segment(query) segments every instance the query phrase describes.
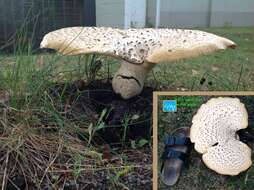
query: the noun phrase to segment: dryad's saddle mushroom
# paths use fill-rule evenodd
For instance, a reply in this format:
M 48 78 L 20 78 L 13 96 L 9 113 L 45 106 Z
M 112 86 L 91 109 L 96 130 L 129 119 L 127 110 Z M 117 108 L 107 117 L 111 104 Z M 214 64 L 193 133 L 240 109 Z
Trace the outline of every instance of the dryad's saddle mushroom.
M 119 29 L 107 27 L 71 27 L 57 30 L 49 33 L 45 35 L 41 43 L 41 48 L 49 48 L 54 49 L 65 55 L 90 54 L 94 54 L 94 53 L 107 55 L 118 58 L 122 60 L 121 66 L 114 76 L 112 83 L 114 91 L 120 94 L 123 98 L 127 99 L 137 95 L 142 91 L 146 74 L 158 63 L 173 61 L 185 58 L 195 57 L 199 55 L 210 53 L 218 49 L 235 48 L 235 43 L 225 38 L 209 33 L 196 30 L 170 29 L 154 29 L 150 28 L 140 29 Z
M 249 168 L 252 164 L 251 157 L 251 149 L 245 144 L 238 140 L 239 138 L 235 131 L 246 128 L 248 125 L 248 115 L 244 105 L 236 98 L 222 97 L 210 99 L 207 103 L 201 106 L 192 120 L 192 125 L 190 133 L 191 142 L 195 143 L 195 150 L 202 154 L 203 154 L 202 158 L 205 164 L 211 169 L 221 174 L 228 175 L 237 175 L 241 172 Z

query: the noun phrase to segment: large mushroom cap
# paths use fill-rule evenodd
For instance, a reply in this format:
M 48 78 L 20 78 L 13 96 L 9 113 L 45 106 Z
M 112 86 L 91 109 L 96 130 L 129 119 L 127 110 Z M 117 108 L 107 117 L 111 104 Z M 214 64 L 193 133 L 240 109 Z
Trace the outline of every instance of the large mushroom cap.
M 195 57 L 199 55 L 210 53 L 218 49 L 235 48 L 235 43 L 227 39 L 208 33 L 196 30 L 164 29 L 154 29 L 150 28 L 140 29 L 119 29 L 107 27 L 71 27 L 57 30 L 49 33 L 45 35 L 41 43 L 41 48 L 49 48 L 54 49 L 65 55 L 90 54 L 94 53 L 112 56 L 122 60 L 121 66 L 115 74 L 112 80 L 112 85 L 115 92 L 121 95 L 121 98 L 128 99 L 141 93 L 144 85 L 144 81 L 146 76 L 156 63 L 168 62 L 185 58 Z
M 66 55 L 86 54 L 95 53 L 108 55 L 123 59 L 131 63 L 140 64 L 144 62 L 155 63 L 159 63 L 168 61 L 172 61 L 184 58 L 195 57 L 199 55 L 209 53 L 219 49 L 233 48 L 236 46 L 235 43 L 225 38 L 209 33 L 196 30 L 168 29 L 154 29 L 150 28 L 140 29 L 119 29 L 107 27 L 70 27 L 57 30 L 49 33 L 45 35 L 41 43 L 41 48 L 52 48 Z
M 196 144 L 194 146 L 196 151 L 203 154 L 203 160 L 208 167 L 212 169 L 221 174 L 232 175 L 236 175 L 240 172 L 246 170 L 251 164 L 251 151 L 249 147 L 237 139 L 236 131 L 248 127 L 248 115 L 244 105 L 236 98 L 222 97 L 210 99 L 207 103 L 201 106 L 192 120 L 192 125 L 190 133 L 190 137 L 192 142 Z M 226 164 L 224 163 L 229 162 Z

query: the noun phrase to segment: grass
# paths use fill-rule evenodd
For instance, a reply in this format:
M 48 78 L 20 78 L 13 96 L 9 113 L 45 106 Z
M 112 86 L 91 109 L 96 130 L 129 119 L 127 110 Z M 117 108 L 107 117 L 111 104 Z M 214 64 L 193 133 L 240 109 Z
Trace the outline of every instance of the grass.
M 237 90 L 254 90 L 254 83 L 253 85 L 254 73 L 253 71 L 254 67 L 254 27 L 248 28 L 219 28 L 203 29 L 203 30 L 214 33 L 233 40 L 238 46 L 235 50 L 220 51 L 213 54 L 189 60 L 186 60 L 169 64 L 162 64 L 154 68 L 154 73 L 156 80 L 154 80 L 152 74 L 147 82 L 158 86 L 163 90 L 207 90 L 211 91 L 216 90 L 226 90 L 230 91 Z M 203 76 L 206 80 L 206 84 L 200 86 L 199 82 Z M 207 85 L 210 80 L 213 85 Z
M 103 148 L 90 142 L 96 137 L 96 127 L 103 127 L 99 119 L 95 120 L 85 115 L 76 116 L 75 119 L 70 119 L 58 109 L 65 106 L 65 98 L 62 93 L 57 99 L 53 99 L 47 90 L 57 83 L 69 84 L 77 80 L 83 79 L 88 81 L 111 77 L 119 66 L 118 61 L 107 57 L 63 56 L 56 54 L 32 54 L 29 45 L 22 45 L 26 50 L 20 51 L 18 47 L 14 54 L 0 54 L 0 92 L 7 92 L 10 100 L 7 106 L 0 104 L 0 146 L 0 152 L 1 156 L 0 163 L 2 171 L 7 171 L 0 175 L 2 182 L 35 184 L 39 186 L 48 186 L 60 188 L 62 184 L 74 186 L 81 182 L 91 187 L 96 187 L 106 185 L 113 189 L 126 186 L 131 187 L 127 184 L 138 184 L 142 187 L 146 188 L 143 184 L 145 179 L 138 182 L 134 179 L 142 172 L 148 177 L 151 166 L 150 160 L 150 141 L 146 139 L 131 142 L 132 146 L 121 150 L 109 150 L 118 159 L 117 163 L 106 163 L 103 159 Z M 174 63 L 157 65 L 148 77 L 145 84 L 161 90 L 254 90 L 253 82 L 254 58 L 254 28 L 219 28 L 217 29 L 203 29 L 226 37 L 238 43 L 238 49 L 218 52 L 212 55 Z M 92 59 L 100 59 L 102 63 L 89 65 Z M 126 118 L 123 127 L 127 130 L 130 118 Z M 201 86 L 200 81 L 203 77 L 207 81 Z M 14 177 L 20 180 L 13 182 Z M 126 139 L 125 134 L 122 139 Z
M 183 170 L 182 174 L 177 183 L 169 189 L 175 190 L 179 189 L 184 190 L 194 189 L 197 190 L 201 190 L 205 189 L 210 190 L 214 189 L 223 190 L 233 190 L 237 189 L 244 190 L 252 190 L 254 185 L 254 167 L 252 166 L 246 171 L 241 173 L 237 176 L 227 176 L 221 175 L 207 168 L 202 161 L 201 155 L 194 150 L 191 150 L 189 162 L 189 166 Z M 192 118 L 202 104 L 208 101 L 212 97 L 204 96 L 196 96 L 195 99 L 187 99 L 192 102 L 194 106 L 190 107 L 182 106 L 183 107 L 178 107 L 177 112 L 173 112 L 167 113 L 162 111 L 162 101 L 168 99 L 173 99 L 176 97 L 170 96 L 160 96 L 158 102 L 159 109 L 158 116 L 158 138 L 159 142 L 158 147 L 158 159 L 163 152 L 164 146 L 163 140 L 166 134 L 170 134 L 174 129 L 181 127 L 191 127 L 192 122 Z M 244 103 L 249 115 L 249 121 L 248 130 L 254 132 L 253 123 L 254 123 L 254 119 L 253 115 L 254 111 L 253 106 L 254 100 L 254 96 L 247 96 L 243 97 L 238 97 L 242 103 Z M 254 146 L 254 141 L 249 141 L 248 145 L 252 150 L 252 160 L 254 163 L 254 154 L 253 150 Z M 158 182 L 160 190 L 165 189 L 169 188 L 163 184 L 159 177 Z M 161 160 L 159 160 L 158 171 L 160 170 Z M 158 172 L 158 176 L 160 176 L 160 172 Z
M 2 55 L 0 59 L 0 95 L 4 93 L 8 94 L 9 101 L 4 102 L 2 97 L 0 101 L 0 160 L 1 170 L 4 171 L 0 176 L 3 188 L 30 188 L 39 189 L 45 187 L 57 189 L 64 187 L 74 189 L 81 187 L 106 189 L 107 188 L 115 189 L 124 188 L 131 189 L 141 185 L 139 181 L 139 175 L 150 180 L 143 182 L 146 184 L 151 184 L 151 164 L 150 147 L 149 142 L 140 149 L 127 145 L 128 141 L 124 141 L 126 135 L 123 136 L 122 147 L 118 148 L 109 146 L 105 151 L 103 143 L 98 136 L 97 131 L 107 126 L 101 120 L 105 114 L 103 111 L 97 121 L 85 114 L 77 115 L 72 119 L 60 110 L 66 106 L 66 100 L 64 94 L 60 94 L 56 99 L 49 93 L 49 89 L 54 87 L 58 83 L 65 84 L 65 88 L 69 84 L 76 80 L 83 79 L 90 81 L 96 78 L 107 78 L 111 73 L 111 68 L 93 68 L 94 64 L 89 65 L 93 59 L 98 59 L 93 56 L 65 57 L 54 54 L 46 55 L 17 54 L 15 55 Z M 127 129 L 130 119 L 126 118 L 125 126 Z M 80 64 L 85 61 L 89 64 Z M 106 63 L 106 58 L 99 58 L 105 61 Z M 98 140 L 101 144 L 95 144 Z M 104 155 L 109 154 L 109 158 Z M 132 179 L 132 183 L 128 182 Z

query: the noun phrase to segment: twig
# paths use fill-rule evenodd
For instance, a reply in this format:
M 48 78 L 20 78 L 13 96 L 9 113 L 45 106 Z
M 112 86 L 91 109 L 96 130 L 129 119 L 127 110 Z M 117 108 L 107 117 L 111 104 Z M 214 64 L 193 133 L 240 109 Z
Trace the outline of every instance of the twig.
M 127 186 L 120 182 L 118 182 L 117 185 L 123 187 L 120 189 L 125 190 L 129 190 L 129 188 Z
M 155 82 L 156 84 L 156 89 L 157 89 L 159 84 L 155 74 L 153 70 L 152 69 L 152 74 Z
M 238 78 L 237 85 L 235 90 L 238 90 L 240 82 L 242 76 L 243 70 L 243 63 L 241 66 L 240 73 Z
M 114 166 L 116 167 L 110 166 L 112 167 L 108 167 L 94 168 L 80 168 L 79 170 L 80 172 L 87 171 L 98 171 L 109 170 L 122 169 L 126 167 L 129 167 L 127 166 Z M 74 169 L 65 169 L 67 170 L 62 170 L 48 171 L 51 173 L 73 173 L 74 171 Z M 151 167 L 151 165 L 145 165 L 147 166 L 139 165 L 136 165 L 132 166 L 128 166 L 133 168 L 135 169 L 136 168 L 150 169 Z
M 248 180 L 249 172 L 247 172 L 245 177 L 244 184 L 246 185 Z
M 197 78 L 195 78 L 192 83 L 192 85 L 190 91 L 193 91 L 195 85 L 197 80 Z
M 52 161 L 50 162 L 45 171 L 42 177 L 38 186 L 40 187 L 41 184 L 44 178 L 52 164 L 54 163 L 58 156 L 62 148 L 62 142 L 60 141 L 58 149 L 56 154 Z
M 26 187 L 27 190 L 28 186 L 28 185 L 25 173 L 24 169 L 22 165 L 18 159 L 16 158 L 17 161 L 23 175 L 25 181 Z
M 4 190 L 6 185 L 7 177 L 7 171 L 8 167 L 9 157 L 10 152 L 8 151 L 6 156 L 5 165 L 4 174 L 2 184 L 2 190 Z
M 20 190 L 19 186 L 18 188 L 17 186 L 7 175 L 8 180 L 13 186 L 14 187 L 18 190 Z

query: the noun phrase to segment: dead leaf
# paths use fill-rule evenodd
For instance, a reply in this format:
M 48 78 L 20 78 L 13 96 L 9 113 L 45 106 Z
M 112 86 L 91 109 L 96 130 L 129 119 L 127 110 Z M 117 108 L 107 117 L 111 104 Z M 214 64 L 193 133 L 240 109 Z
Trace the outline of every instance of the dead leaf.
M 192 75 L 194 76 L 198 75 L 198 71 L 194 69 L 192 69 Z
M 179 91 L 188 91 L 188 89 L 186 88 L 181 87 L 176 89 Z
M 3 90 L 0 90 L 0 103 L 3 104 L 7 104 L 9 102 L 10 98 L 10 96 L 8 92 Z
M 217 67 L 213 66 L 212 69 L 212 71 L 218 71 L 220 69 Z
M 140 116 L 138 114 L 134 114 L 131 119 L 134 120 L 136 120 L 140 118 Z
M 110 146 L 107 144 L 105 144 L 103 148 L 103 152 L 102 159 L 110 160 L 112 156 L 111 157 Z

